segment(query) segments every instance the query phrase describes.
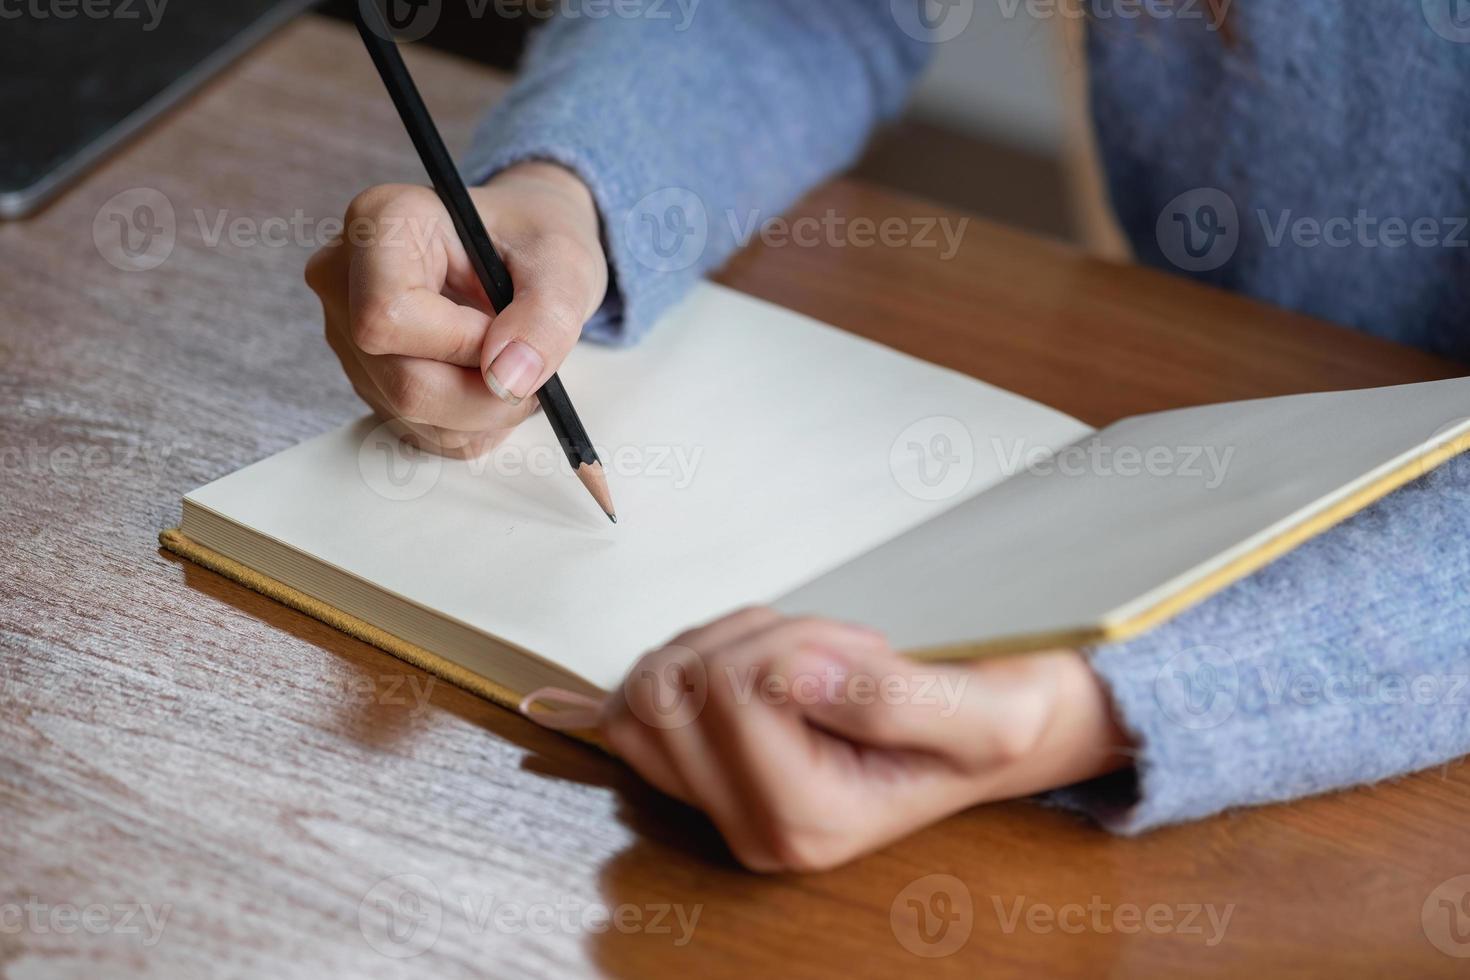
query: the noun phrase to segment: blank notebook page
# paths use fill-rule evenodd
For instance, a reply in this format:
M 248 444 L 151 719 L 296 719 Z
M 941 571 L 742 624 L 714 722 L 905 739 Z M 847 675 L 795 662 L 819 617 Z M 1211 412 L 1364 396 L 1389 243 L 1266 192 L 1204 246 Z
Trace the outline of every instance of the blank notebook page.
M 401 449 L 368 418 L 321 436 L 194 491 L 187 500 L 421 606 L 552 661 L 604 690 L 616 684 L 635 658 L 685 628 L 745 604 L 771 600 L 998 482 L 1002 464 L 992 447 L 1016 444 L 1061 447 L 1091 431 L 1052 409 L 718 286 L 703 285 L 635 349 L 577 348 L 561 372 L 606 467 L 620 522 L 611 526 L 571 473 L 543 417 L 530 418 L 503 446 L 479 461 L 450 461 Z M 935 501 L 936 465 L 974 470 Z M 973 437 L 973 454 L 947 440 L 947 418 L 959 419 Z

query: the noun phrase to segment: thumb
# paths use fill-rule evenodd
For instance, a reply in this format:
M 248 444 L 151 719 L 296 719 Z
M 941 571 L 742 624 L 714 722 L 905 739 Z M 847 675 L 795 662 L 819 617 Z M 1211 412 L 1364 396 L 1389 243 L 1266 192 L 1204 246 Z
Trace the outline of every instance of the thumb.
M 856 656 L 846 654 L 834 673 L 829 667 L 820 697 L 801 702 L 807 721 L 835 735 L 866 746 L 930 752 L 969 766 L 999 764 L 1024 754 L 1037 741 L 1046 716 L 1043 702 L 1050 703 L 1046 689 L 1026 682 L 1014 671 L 990 671 L 985 665 L 926 663 L 889 652 Z
M 496 316 L 487 332 L 481 354 L 481 369 L 486 384 L 494 394 L 511 405 L 518 404 L 535 391 L 555 372 L 578 339 L 585 321 L 584 305 L 559 290 L 541 288 L 519 290 L 510 304 Z

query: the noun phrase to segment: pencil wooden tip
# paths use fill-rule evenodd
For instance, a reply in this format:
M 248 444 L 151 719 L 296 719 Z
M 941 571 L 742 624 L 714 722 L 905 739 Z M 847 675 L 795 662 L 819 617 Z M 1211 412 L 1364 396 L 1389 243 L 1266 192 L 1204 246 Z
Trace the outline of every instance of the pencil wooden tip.
M 603 468 L 600 463 L 584 464 L 577 466 L 577 477 L 613 524 L 618 522 Z

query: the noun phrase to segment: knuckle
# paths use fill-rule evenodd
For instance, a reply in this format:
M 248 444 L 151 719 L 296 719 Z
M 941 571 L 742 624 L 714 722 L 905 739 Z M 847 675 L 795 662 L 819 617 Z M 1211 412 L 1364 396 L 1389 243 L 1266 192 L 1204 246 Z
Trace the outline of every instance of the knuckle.
M 348 219 L 368 218 L 379 214 L 396 202 L 410 198 L 416 190 L 423 190 L 412 185 L 396 184 L 378 184 L 366 188 L 355 195 L 348 204 L 346 215 Z
M 678 634 L 668 641 L 668 646 L 695 650 L 698 654 L 705 655 L 713 651 L 698 649 L 697 646 L 703 627 L 695 627 Z
M 641 658 L 628 675 L 623 685 L 623 696 L 630 713 L 645 726 L 652 728 L 682 725 L 695 720 L 704 704 L 704 671 L 691 651 L 673 645 L 653 651 Z
M 829 624 L 827 620 L 814 616 L 807 615 L 789 618 L 774 627 L 770 634 L 770 643 L 782 646 L 799 643 L 826 629 Z
M 387 372 L 380 382 L 387 404 L 396 413 L 398 417 L 411 420 L 421 418 L 423 410 L 428 403 L 428 393 L 421 380 L 409 370 L 400 369 Z
M 422 215 L 438 205 L 438 198 L 431 189 L 417 185 L 397 184 L 384 184 L 370 187 L 360 192 L 349 202 L 344 221 L 344 237 L 347 242 L 359 248 L 392 243 L 397 240 L 396 229 L 407 219 Z
M 738 623 L 743 626 L 757 627 L 776 622 L 782 619 L 781 614 L 767 606 L 755 604 L 751 604 L 742 607 L 726 616 L 726 621 Z
M 365 218 L 378 212 L 391 191 L 391 185 L 375 185 L 358 192 L 348 203 L 345 216 L 349 223 Z
M 747 689 L 758 693 L 765 682 L 765 672 L 757 665 L 747 665 L 731 651 L 720 651 L 707 658 L 704 665 L 708 686 L 707 704 L 712 713 L 718 717 L 726 717 L 739 707 L 742 700 L 741 691 Z M 747 688 L 746 684 L 754 685 Z
M 811 873 L 827 870 L 841 863 L 845 855 L 833 837 L 825 833 L 778 822 L 767 831 L 766 847 L 775 863 L 783 870 L 800 873 Z
M 538 304 L 537 317 L 543 327 L 553 336 L 575 340 L 580 334 L 585 323 L 582 305 L 565 289 L 553 289 L 544 291 L 542 302 Z
M 620 758 L 629 759 L 639 747 L 640 733 L 634 729 L 638 724 L 636 717 L 628 712 L 621 712 L 606 719 L 601 727 L 601 732 L 608 744 Z
M 343 341 L 341 326 L 337 318 L 328 311 L 323 318 L 323 334 L 329 346 L 339 358 L 352 355 Z
M 319 295 L 325 291 L 328 283 L 328 263 L 331 246 L 325 246 L 314 253 L 308 260 L 304 268 L 304 279 L 309 288 Z
M 464 437 L 461 443 L 446 455 L 456 458 L 469 459 L 476 459 L 484 455 L 501 444 L 509 434 L 509 430 L 496 430 L 496 431 L 472 434 Z
M 811 872 L 827 870 L 843 862 L 853 855 L 856 840 L 849 825 L 846 808 L 834 804 L 834 799 L 828 788 L 814 782 L 804 781 L 790 787 L 790 791 L 768 797 L 760 815 L 748 824 L 748 832 L 742 835 L 746 851 L 736 855 L 752 870 Z
M 365 383 L 354 378 L 351 382 L 354 393 L 366 404 L 374 410 L 381 419 L 385 414 L 381 409 L 381 399 L 370 383 Z
M 625 685 L 625 696 L 629 713 L 619 726 L 625 737 L 629 734 L 628 729 L 633 726 L 645 728 L 651 727 L 645 719 L 659 717 L 658 680 L 656 674 L 643 678 L 643 682 Z
M 354 345 L 365 354 L 379 355 L 391 353 L 393 340 L 398 328 L 391 306 L 379 303 L 363 303 L 353 309 L 350 317 L 349 332 Z
M 717 651 L 710 648 L 708 643 L 701 642 L 712 628 L 719 627 L 728 629 L 734 627 L 742 631 L 751 631 L 762 628 L 781 619 L 781 615 L 768 607 L 756 605 L 749 605 L 723 615 L 717 619 L 684 631 L 671 640 L 670 644 L 694 649 L 707 657 Z
M 755 848 L 736 844 L 731 844 L 732 853 L 741 866 L 752 873 L 761 874 L 774 874 L 786 870 L 773 858 Z

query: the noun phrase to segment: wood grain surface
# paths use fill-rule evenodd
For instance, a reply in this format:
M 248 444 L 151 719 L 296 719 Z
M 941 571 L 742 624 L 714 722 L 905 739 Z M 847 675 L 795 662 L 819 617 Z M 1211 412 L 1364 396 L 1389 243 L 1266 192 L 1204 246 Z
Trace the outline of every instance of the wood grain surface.
M 317 306 L 300 279 L 310 245 L 211 239 L 217 219 L 324 221 L 368 184 L 422 178 L 380 87 L 346 26 L 309 18 L 291 26 L 34 219 L 0 227 L 0 560 L 0 971 L 9 976 L 750 976 L 1019 976 L 1464 975 L 1470 961 L 1449 956 L 1433 889 L 1470 869 L 1470 767 L 1462 762 L 1402 780 L 1123 839 L 1027 801 L 974 809 L 831 874 L 762 878 L 739 871 L 702 817 L 649 791 L 618 764 L 156 549 L 156 532 L 176 522 L 183 492 L 357 415 L 361 409 L 322 339 Z M 974 221 L 952 260 L 925 249 L 752 247 L 720 275 L 729 284 L 1048 402 L 1096 424 L 1133 412 L 1223 399 L 1447 377 L 1452 364 L 1147 271 L 1091 261 L 1066 248 Z M 94 218 L 113 195 L 141 186 L 164 194 L 175 213 L 176 241 L 164 264 L 146 273 L 115 269 L 94 240 Z M 409 59 L 453 146 L 464 147 L 474 118 L 504 90 L 504 78 L 418 49 Z M 940 218 L 935 207 L 841 180 L 801 202 L 799 213 Z M 911 898 L 937 918 L 923 937 L 911 928 Z M 1231 911 L 1222 939 L 1207 916 Z

